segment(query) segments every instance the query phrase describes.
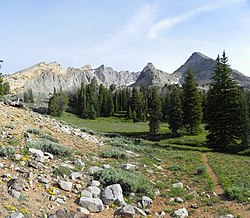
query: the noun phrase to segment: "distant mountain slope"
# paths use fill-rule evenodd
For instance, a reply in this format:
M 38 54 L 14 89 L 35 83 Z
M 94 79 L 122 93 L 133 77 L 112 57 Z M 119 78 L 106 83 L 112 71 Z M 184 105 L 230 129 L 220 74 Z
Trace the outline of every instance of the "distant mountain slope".
M 213 73 L 215 66 L 216 62 L 215 60 L 204 55 L 198 52 L 194 52 L 186 62 L 172 74 L 179 82 L 179 84 L 183 84 L 186 75 L 190 67 L 193 71 L 197 82 L 200 86 L 203 85 L 208 85 L 211 81 L 211 77 Z M 236 70 L 232 70 L 232 73 L 235 78 L 239 83 L 241 86 L 246 87 L 250 87 L 250 77 L 248 77 L 241 73 Z
M 116 71 L 109 67 L 102 65 L 94 70 L 90 65 L 86 65 L 80 68 L 74 68 L 70 67 L 66 69 L 62 68 L 58 63 L 54 62 L 47 64 L 43 62 L 40 63 L 18 72 L 5 77 L 4 79 L 10 83 L 11 89 L 12 92 L 21 93 L 28 89 L 32 89 L 34 93 L 42 93 L 44 94 L 53 93 L 54 89 L 66 91 L 74 91 L 78 89 L 82 83 L 89 84 L 95 76 L 98 84 L 103 84 L 108 87 L 112 84 L 119 86 L 126 86 L 130 85 L 135 86 L 152 86 L 163 87 L 163 86 L 177 83 L 182 85 L 189 68 L 193 70 L 198 84 L 201 86 L 208 86 L 212 76 L 216 62 L 215 60 L 204 55 L 198 52 L 194 52 L 186 62 L 172 74 L 169 74 L 161 70 L 155 68 L 152 63 L 148 63 L 141 72 Z M 250 88 L 250 78 L 241 73 L 236 70 L 232 70 L 232 73 L 241 86 Z
M 106 67 L 103 65 L 93 70 L 90 65 L 86 65 L 80 68 L 71 68 L 63 69 L 58 63 L 54 62 L 47 64 L 43 62 L 28 68 L 6 77 L 5 80 L 9 82 L 11 87 L 11 91 L 18 93 L 19 92 L 23 92 L 28 89 L 32 89 L 34 93 L 53 93 L 54 89 L 58 90 L 69 91 L 74 91 L 78 89 L 82 83 L 89 84 L 95 76 L 98 84 L 104 84 L 105 86 L 109 86 L 113 84 L 120 86 L 128 85 L 134 83 L 140 72 L 133 72 L 123 71 L 119 72 L 115 71 L 110 67 Z
M 172 75 L 160 70 L 156 69 L 152 63 L 148 63 L 141 72 L 135 83 L 132 85 L 137 86 L 151 86 L 162 87 L 167 84 L 171 84 L 179 82 L 172 76 Z

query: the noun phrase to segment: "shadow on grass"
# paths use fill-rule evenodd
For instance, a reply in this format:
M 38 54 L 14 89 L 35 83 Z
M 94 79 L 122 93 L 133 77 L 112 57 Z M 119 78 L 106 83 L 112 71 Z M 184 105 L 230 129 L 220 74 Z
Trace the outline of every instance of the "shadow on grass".
M 190 144 L 185 144 L 185 140 L 182 144 L 180 142 L 172 143 L 164 142 L 164 140 L 171 139 L 177 139 L 184 135 L 181 134 L 175 135 L 171 133 L 163 134 L 158 134 L 152 137 L 149 133 L 150 132 L 114 132 L 114 137 L 121 136 L 126 137 L 131 139 L 135 141 L 138 145 L 148 146 L 152 146 L 156 148 L 164 148 L 170 150 L 179 150 L 207 152 L 211 151 L 212 150 L 208 148 L 203 146 Z M 139 144 L 138 139 L 141 139 Z

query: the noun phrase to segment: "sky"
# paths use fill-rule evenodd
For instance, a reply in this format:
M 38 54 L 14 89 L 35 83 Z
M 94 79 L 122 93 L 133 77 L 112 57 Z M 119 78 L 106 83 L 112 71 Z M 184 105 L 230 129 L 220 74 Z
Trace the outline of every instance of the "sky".
M 55 61 L 61 64 L 64 68 L 71 67 L 81 67 L 89 63 L 94 69 L 103 64 L 112 67 L 117 70 L 141 71 L 148 62 L 152 62 L 156 68 L 171 73 L 181 66 L 190 57 L 193 52 L 200 52 L 214 59 L 225 50 L 232 68 L 250 76 L 250 0 L 21 0 L 0 0 L 0 59 L 4 60 L 1 71 L 5 74 L 13 73 L 41 62 L 51 63 Z

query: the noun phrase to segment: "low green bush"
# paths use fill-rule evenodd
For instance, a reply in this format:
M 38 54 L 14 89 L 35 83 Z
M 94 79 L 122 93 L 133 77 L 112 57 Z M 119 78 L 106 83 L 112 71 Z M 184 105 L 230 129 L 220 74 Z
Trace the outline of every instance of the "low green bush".
M 132 192 L 135 193 L 143 194 L 147 195 L 148 194 L 152 194 L 153 190 L 153 187 L 151 183 L 144 177 L 138 172 L 130 171 L 125 171 L 121 169 L 112 168 L 104 170 L 100 171 L 99 171 L 95 174 L 94 175 L 95 179 L 99 180 L 104 186 L 106 186 L 114 184 L 120 184 L 122 188 L 124 194 L 127 195 Z
M 39 129 L 33 128 L 29 128 L 27 132 L 33 134 L 37 135 L 41 135 L 42 133 Z
M 134 140 L 131 140 L 124 137 L 113 137 L 115 138 L 111 138 L 106 142 L 109 144 L 113 146 L 114 147 L 119 147 L 124 149 L 134 151 L 132 152 L 143 153 L 152 153 L 154 150 L 155 149 L 151 147 L 153 146 L 146 145 L 142 143 L 139 144 L 141 145 L 135 144 Z
M 58 139 L 49 134 L 45 133 L 44 134 L 41 130 L 34 128 L 29 128 L 27 132 L 33 134 L 37 135 L 41 138 L 43 138 L 47 140 L 51 140 L 50 141 L 58 143 L 59 141 Z
M 60 144 L 53 142 L 43 139 L 45 140 L 41 140 L 33 142 L 28 143 L 26 147 L 28 148 L 32 148 L 39 149 L 45 152 L 48 152 L 54 155 L 65 157 L 69 156 L 73 154 L 73 149 L 70 148 L 61 144 Z
M 3 157 L 8 157 L 10 158 L 14 156 L 16 149 L 15 147 L 11 146 L 3 146 L 5 147 L 1 147 L 0 150 L 0 156 Z
M 105 151 L 102 152 L 101 156 L 105 158 L 109 158 L 122 159 L 127 159 L 128 157 L 128 155 L 123 151 L 119 149 L 115 148 L 110 148 L 112 149 L 109 149 Z
M 58 143 L 59 141 L 59 140 L 51 135 L 47 134 L 44 134 L 40 137 L 46 139 L 50 141 Z
M 225 189 L 225 193 L 229 198 L 233 200 L 235 199 L 239 201 L 240 202 L 250 202 L 250 190 L 249 188 L 245 188 L 234 186 L 230 187 L 229 187 Z
M 243 150 L 245 151 L 238 152 L 239 155 L 248 156 L 250 157 L 250 148 L 248 149 Z
M 204 175 L 206 172 L 206 168 L 203 166 L 199 166 L 198 168 L 197 166 L 196 173 L 198 175 Z
M 53 175 L 56 176 L 61 176 L 62 178 L 63 175 L 67 175 L 67 176 L 71 174 L 71 170 L 69 168 L 62 166 L 57 167 L 53 172 Z

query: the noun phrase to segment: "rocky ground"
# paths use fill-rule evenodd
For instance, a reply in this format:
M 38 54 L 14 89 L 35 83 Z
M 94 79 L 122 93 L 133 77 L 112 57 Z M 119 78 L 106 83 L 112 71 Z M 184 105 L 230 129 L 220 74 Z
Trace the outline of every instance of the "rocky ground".
M 55 218 L 66 217 L 91 217 L 95 218 L 108 217 L 141 217 L 145 216 L 152 217 L 216 217 L 208 207 L 202 209 L 198 207 L 195 201 L 192 203 L 186 202 L 180 197 L 167 199 L 161 196 L 157 189 L 154 190 L 154 196 L 141 196 L 137 198 L 137 202 L 129 202 L 123 193 L 122 188 L 120 184 L 113 184 L 105 186 L 99 181 L 93 178 L 93 174 L 98 171 L 109 168 L 110 164 L 105 160 L 103 162 L 98 154 L 107 148 L 106 139 L 103 135 L 84 132 L 77 128 L 58 122 L 54 119 L 48 116 L 43 116 L 28 110 L 9 106 L 1 103 L 0 110 L 0 217 L 51 217 Z M 225 201 L 224 205 L 231 207 L 235 214 L 242 214 L 237 217 L 250 217 L 249 209 L 249 205 Z M 176 209 L 170 212 L 166 210 L 166 202 L 173 201 Z M 136 167 L 132 164 L 126 164 L 119 166 L 125 171 Z M 171 184 L 174 186 L 183 188 L 183 182 Z M 217 183 L 215 191 L 224 192 Z M 234 217 L 233 215 L 229 215 L 220 217 Z M 214 180 L 216 180 L 216 175 L 212 175 Z M 192 209 L 192 215 L 188 212 Z M 206 158 L 204 155 L 204 160 L 206 163 Z

